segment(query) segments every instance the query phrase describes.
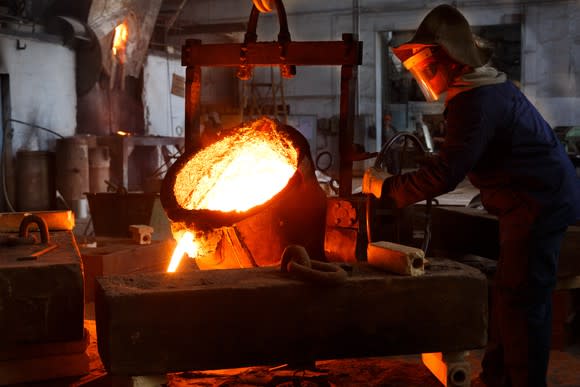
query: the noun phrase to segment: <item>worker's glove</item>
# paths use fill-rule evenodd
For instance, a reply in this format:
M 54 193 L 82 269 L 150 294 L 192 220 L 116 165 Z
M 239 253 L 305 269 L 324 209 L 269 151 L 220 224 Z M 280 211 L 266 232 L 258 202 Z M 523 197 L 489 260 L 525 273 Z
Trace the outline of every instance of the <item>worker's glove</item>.
M 362 185 L 362 192 L 366 194 L 372 194 L 377 198 L 381 198 L 382 187 L 384 181 L 392 176 L 392 175 L 385 171 L 374 167 L 369 167 L 365 172 L 363 176 Z

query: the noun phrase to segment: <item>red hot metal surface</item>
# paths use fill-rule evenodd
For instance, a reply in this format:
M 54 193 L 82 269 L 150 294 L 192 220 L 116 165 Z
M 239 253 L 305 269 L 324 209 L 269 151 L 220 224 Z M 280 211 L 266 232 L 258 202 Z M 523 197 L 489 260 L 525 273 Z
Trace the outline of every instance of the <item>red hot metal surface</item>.
M 202 209 L 189 210 L 180 206 L 175 196 L 174 188 L 178 174 L 195 153 L 187 153 L 181 156 L 169 169 L 163 182 L 161 192 L 161 201 L 170 221 L 183 223 L 190 229 L 207 232 L 224 227 L 235 227 L 224 234 L 221 247 L 230 248 L 226 240 L 233 240 L 233 247 L 239 245 L 253 266 L 267 266 L 279 263 L 283 249 L 289 244 L 303 244 L 314 259 L 321 259 L 323 255 L 324 226 L 326 210 L 326 197 L 317 181 L 308 143 L 302 134 L 292 127 L 275 123 L 275 129 L 289 138 L 298 152 L 298 168 L 284 189 L 264 203 L 243 212 L 230 211 L 230 212 Z

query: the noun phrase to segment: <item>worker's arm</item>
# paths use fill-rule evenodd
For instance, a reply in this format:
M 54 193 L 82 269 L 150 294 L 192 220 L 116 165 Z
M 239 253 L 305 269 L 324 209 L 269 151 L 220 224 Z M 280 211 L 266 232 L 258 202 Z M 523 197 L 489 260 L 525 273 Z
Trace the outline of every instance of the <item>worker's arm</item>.
M 404 207 L 422 200 L 435 197 L 453 190 L 460 182 L 464 180 L 468 172 L 473 169 L 493 137 L 495 125 L 487 120 L 486 105 L 494 102 L 480 98 L 480 94 L 476 89 L 456 96 L 449 104 L 446 110 L 447 130 L 446 136 L 438 155 L 432 159 L 430 163 L 413 172 L 395 176 L 385 181 L 382 187 L 382 200 L 397 208 Z
M 375 167 L 371 167 L 366 170 L 363 176 L 362 185 L 362 192 L 366 194 L 371 194 L 377 198 L 381 198 L 382 188 L 385 180 L 393 176 L 391 174 L 385 171 Z

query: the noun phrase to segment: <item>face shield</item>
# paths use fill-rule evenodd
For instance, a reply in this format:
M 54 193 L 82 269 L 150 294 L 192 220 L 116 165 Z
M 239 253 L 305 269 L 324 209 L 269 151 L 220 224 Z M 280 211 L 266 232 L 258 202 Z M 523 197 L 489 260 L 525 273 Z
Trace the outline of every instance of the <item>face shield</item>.
M 449 71 L 445 61 L 439 60 L 436 54 L 437 46 L 425 46 L 413 54 L 403 62 L 404 67 L 412 73 L 427 101 L 432 102 L 439 100 L 442 94 L 447 91 L 449 79 L 448 75 Z

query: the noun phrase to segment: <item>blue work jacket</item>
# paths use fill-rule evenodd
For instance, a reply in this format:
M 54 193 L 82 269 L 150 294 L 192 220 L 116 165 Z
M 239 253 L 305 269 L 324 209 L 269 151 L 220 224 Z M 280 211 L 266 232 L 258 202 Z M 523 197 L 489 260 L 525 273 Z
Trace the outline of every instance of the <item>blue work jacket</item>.
M 510 80 L 499 84 L 481 86 L 458 94 L 449 101 L 444 113 L 447 124 L 447 133 L 443 144 L 437 156 L 429 163 L 416 171 L 392 177 L 383 184 L 382 198 L 396 207 L 403 207 L 428 198 L 432 198 L 453 190 L 467 176 L 475 187 L 480 189 L 483 206 L 491 213 L 500 216 L 525 202 L 536 214 L 559 213 L 558 223 L 566 225 L 580 219 L 580 180 L 564 148 L 547 122 L 518 88 Z

